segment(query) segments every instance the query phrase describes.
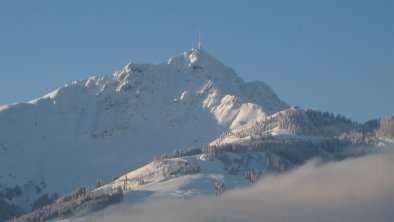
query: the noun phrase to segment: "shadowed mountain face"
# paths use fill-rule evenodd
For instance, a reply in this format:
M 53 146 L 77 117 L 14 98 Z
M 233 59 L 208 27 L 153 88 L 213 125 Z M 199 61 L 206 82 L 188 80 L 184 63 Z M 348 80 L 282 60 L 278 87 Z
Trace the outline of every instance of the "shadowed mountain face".
M 81 184 L 92 184 L 99 179 L 109 180 L 117 174 L 137 167 L 151 160 L 153 156 L 179 148 L 191 147 L 208 143 L 224 131 L 250 125 L 262 120 L 267 116 L 289 107 L 265 84 L 260 82 L 246 83 L 230 68 L 226 66 L 203 50 L 192 49 L 159 65 L 129 63 L 121 70 L 109 76 L 93 77 L 68 84 L 40 98 L 26 103 L 0 106 L 0 183 L 4 186 L 12 186 L 16 184 L 24 184 L 30 181 L 37 183 L 43 181 L 48 192 L 62 192 L 69 191 Z

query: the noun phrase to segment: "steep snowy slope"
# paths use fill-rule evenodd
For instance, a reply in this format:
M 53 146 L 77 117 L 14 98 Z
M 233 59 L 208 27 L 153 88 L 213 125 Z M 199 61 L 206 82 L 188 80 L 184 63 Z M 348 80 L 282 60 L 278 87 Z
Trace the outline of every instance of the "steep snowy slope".
M 90 185 L 99 179 L 107 181 L 120 172 L 135 168 L 151 160 L 153 156 L 179 148 L 191 147 L 208 143 L 226 130 L 247 126 L 262 120 L 267 116 L 288 107 L 285 103 L 280 100 L 268 86 L 260 82 L 246 83 L 229 68 L 203 50 L 191 49 L 183 54 L 158 65 L 142 64 L 128 64 L 121 70 L 109 76 L 95 77 L 67 84 L 43 97 L 23 104 L 13 104 L 0 107 L 0 183 L 4 188 L 18 184 L 24 190 L 33 190 L 28 185 L 42 183 L 43 192 L 36 192 L 32 195 L 40 195 L 45 192 L 63 192 L 70 191 L 82 184 Z

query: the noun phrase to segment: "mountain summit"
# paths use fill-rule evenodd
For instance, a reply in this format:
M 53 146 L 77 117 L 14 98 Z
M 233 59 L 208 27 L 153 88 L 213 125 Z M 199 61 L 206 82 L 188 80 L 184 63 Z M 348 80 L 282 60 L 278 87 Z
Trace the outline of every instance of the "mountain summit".
M 87 79 L 70 83 L 42 97 L 26 103 L 0 106 L 0 164 L 0 184 L 6 187 L 32 182 L 46 184 L 41 188 L 51 192 L 67 192 L 82 184 L 91 184 L 100 179 L 107 181 L 120 172 L 124 172 L 142 165 L 161 153 L 171 151 L 176 148 L 186 148 L 207 144 L 225 131 L 248 126 L 278 111 L 285 109 L 289 106 L 279 99 L 270 87 L 261 82 L 245 83 L 235 72 L 205 51 L 200 49 L 191 49 L 176 57 L 158 65 L 129 63 L 122 69 L 109 76 L 94 76 Z

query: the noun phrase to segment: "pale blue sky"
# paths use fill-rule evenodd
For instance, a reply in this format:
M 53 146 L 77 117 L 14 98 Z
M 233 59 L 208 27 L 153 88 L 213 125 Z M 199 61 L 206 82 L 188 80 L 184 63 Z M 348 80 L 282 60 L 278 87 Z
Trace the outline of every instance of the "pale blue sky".
M 311 0 L 267 1 L 258 0 L 254 1 L 188 1 L 184 0 L 174 1 L 86 1 L 75 0 L 53 1 L 38 1 L 0 0 L 0 104 L 27 101 L 41 96 L 69 82 L 95 75 L 108 75 L 121 68 L 128 62 L 159 63 L 197 45 L 198 31 L 202 33 L 204 48 L 224 63 L 234 68 L 245 81 L 260 80 L 268 83 L 283 100 L 292 105 L 341 113 L 358 121 L 394 114 L 394 1 L 371 0 L 367 1 L 358 0 L 322 1 Z

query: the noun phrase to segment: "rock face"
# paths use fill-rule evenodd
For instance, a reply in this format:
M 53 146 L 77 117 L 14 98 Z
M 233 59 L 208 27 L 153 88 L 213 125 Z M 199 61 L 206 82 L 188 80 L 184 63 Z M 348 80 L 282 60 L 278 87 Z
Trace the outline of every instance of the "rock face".
M 203 50 L 192 49 L 159 65 L 129 63 L 121 70 L 109 76 L 93 77 L 68 84 L 40 98 L 26 103 L 0 106 L 0 183 L 5 187 L 27 184 L 31 180 L 35 184 L 43 182 L 45 192 L 67 192 L 82 184 L 90 185 L 99 179 L 107 181 L 118 174 L 140 166 L 152 160 L 152 156 L 178 148 L 185 148 L 209 143 L 225 131 L 252 125 L 257 121 L 262 121 L 265 117 L 288 107 L 288 105 L 279 99 L 270 87 L 260 82 L 245 83 L 236 73 Z

